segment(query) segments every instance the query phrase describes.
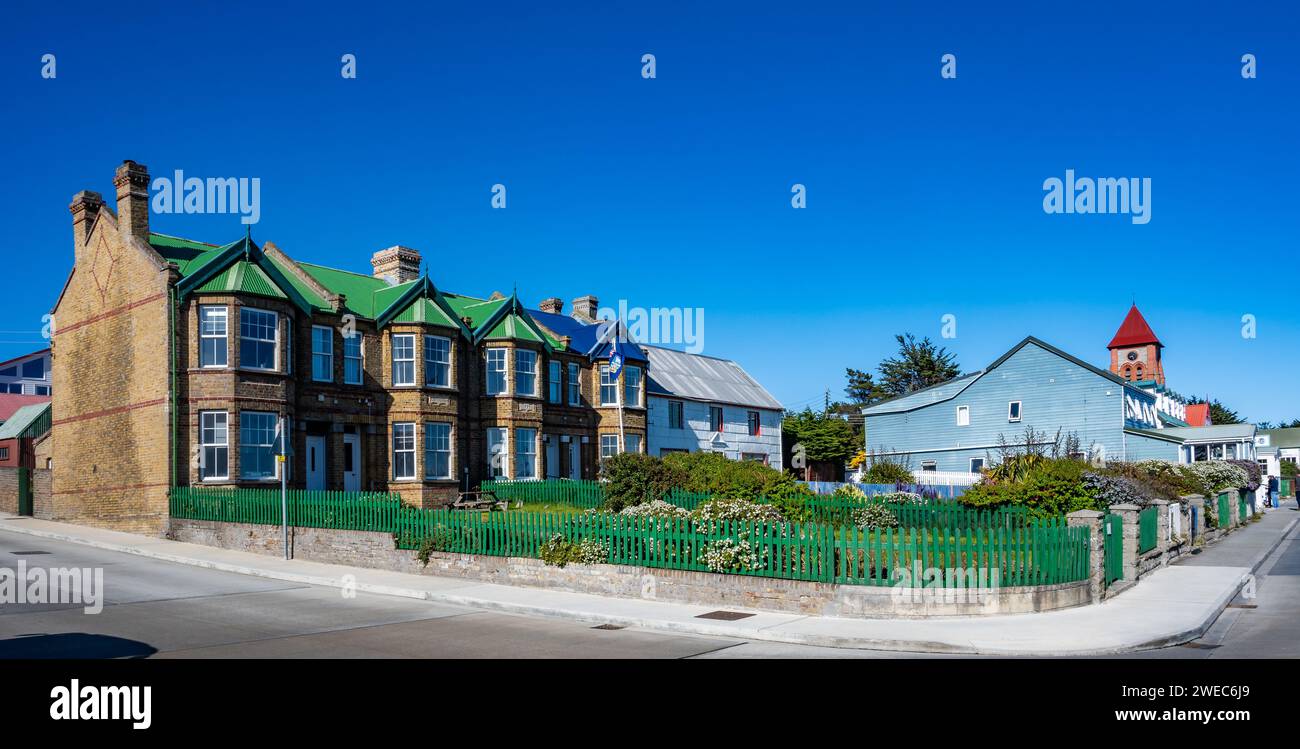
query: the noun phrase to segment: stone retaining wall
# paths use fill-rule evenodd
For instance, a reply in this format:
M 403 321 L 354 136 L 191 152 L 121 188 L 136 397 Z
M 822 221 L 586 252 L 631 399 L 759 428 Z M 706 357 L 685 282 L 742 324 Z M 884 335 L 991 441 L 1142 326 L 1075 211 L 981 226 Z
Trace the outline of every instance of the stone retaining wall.
M 422 567 L 414 551 L 396 550 L 391 535 L 385 533 L 298 528 L 290 531 L 290 545 L 295 559 L 571 592 L 718 607 L 737 607 L 823 616 L 878 618 L 885 617 L 966 616 L 1023 613 L 1072 607 L 1090 602 L 1088 581 L 1052 586 L 999 588 L 995 591 L 964 591 L 843 585 L 619 565 L 570 565 L 564 568 L 548 567 L 538 559 L 458 554 L 434 553 L 427 568 Z M 282 556 L 281 529 L 276 526 L 171 519 L 168 537 L 174 540 L 277 556 Z

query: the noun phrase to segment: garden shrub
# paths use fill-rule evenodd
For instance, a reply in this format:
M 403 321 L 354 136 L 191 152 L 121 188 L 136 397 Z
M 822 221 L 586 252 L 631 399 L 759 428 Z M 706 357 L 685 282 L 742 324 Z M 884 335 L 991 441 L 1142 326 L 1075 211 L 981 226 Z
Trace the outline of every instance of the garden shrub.
M 873 502 L 864 507 L 852 510 L 853 525 L 866 530 L 893 528 L 900 524 L 897 518 L 884 504 Z
M 1295 477 L 1300 469 L 1298 469 L 1297 463 L 1289 460 L 1283 460 L 1280 465 L 1280 472 L 1282 477 L 1293 478 Z
M 712 542 L 703 549 L 699 560 L 712 572 L 718 573 L 761 569 L 763 565 L 757 549 L 744 537 L 737 539 L 728 538 Z
M 699 451 L 687 453 L 671 453 L 661 460 L 672 473 L 672 477 L 682 483 L 676 485 L 689 492 L 706 493 L 717 498 L 753 500 L 762 497 L 772 499 L 811 496 L 810 490 L 798 483 L 794 477 L 755 461 L 735 461 L 716 453 Z
M 1081 509 L 1098 509 L 1096 500 L 1084 487 L 1083 475 L 1088 467 L 1083 461 L 1072 459 L 1051 459 L 1038 456 L 1038 460 L 1022 462 L 1023 474 L 1019 471 L 1006 474 L 1016 476 L 1015 479 L 995 479 L 995 472 L 990 471 L 984 480 L 970 488 L 958 499 L 964 505 L 981 508 L 994 508 L 1014 505 L 1025 507 L 1034 517 L 1056 517 Z
M 604 481 L 605 498 L 604 509 L 613 512 L 619 512 L 625 508 L 663 497 L 673 488 L 685 484 L 685 474 L 677 468 L 655 457 L 639 453 L 621 453 L 601 460 L 601 475 Z
M 556 533 L 539 547 L 539 557 L 547 566 L 565 567 L 568 563 L 587 564 L 604 563 L 608 561 L 609 547 L 595 539 L 582 539 L 576 543 L 568 541 L 563 535 Z
M 1083 474 L 1083 485 L 1085 490 L 1097 503 L 1097 509 L 1106 509 L 1117 504 L 1133 504 L 1140 507 L 1146 507 L 1153 497 L 1127 477 L 1120 475 L 1107 475 L 1088 471 Z
M 1257 462 L 1245 460 L 1229 460 L 1228 463 L 1242 469 L 1247 477 L 1247 483 L 1236 488 L 1245 488 L 1252 492 L 1258 489 L 1261 484 L 1262 478 L 1262 472 Z
M 913 473 L 903 464 L 884 457 L 875 457 L 863 475 L 862 482 L 869 484 L 895 484 L 899 483 L 908 484 L 916 483 Z
M 1223 490 L 1244 487 L 1249 483 L 1249 478 L 1242 468 L 1224 461 L 1204 461 L 1185 465 L 1179 465 L 1178 470 L 1197 484 L 1199 493 L 1204 495 L 1208 500 Z
M 690 514 L 693 519 L 704 521 L 782 522 L 787 521 L 778 508 L 768 504 L 760 504 L 740 499 L 714 499 L 699 506 Z
M 922 505 L 927 503 L 927 499 L 921 494 L 915 492 L 903 491 L 894 491 L 876 495 L 873 500 L 890 504 L 915 505 Z
M 637 505 L 633 505 L 624 508 L 618 513 L 622 516 L 642 518 L 687 518 L 691 513 L 687 510 L 660 499 L 656 499 Z

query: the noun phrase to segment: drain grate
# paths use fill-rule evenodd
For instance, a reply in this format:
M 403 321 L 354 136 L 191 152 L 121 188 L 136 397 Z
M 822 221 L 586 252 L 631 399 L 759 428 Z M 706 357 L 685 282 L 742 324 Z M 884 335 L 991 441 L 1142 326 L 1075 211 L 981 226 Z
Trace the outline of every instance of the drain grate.
M 602 624 L 597 626 L 592 627 L 592 629 L 601 630 L 621 630 L 626 628 L 622 625 L 610 624 Z
M 755 614 L 730 611 L 720 610 L 698 615 L 694 618 L 697 618 L 730 621 L 734 621 L 754 616 Z
M 23 556 L 28 555 L 46 555 L 51 553 L 47 551 L 15 551 L 10 553 L 14 555 L 19 555 Z

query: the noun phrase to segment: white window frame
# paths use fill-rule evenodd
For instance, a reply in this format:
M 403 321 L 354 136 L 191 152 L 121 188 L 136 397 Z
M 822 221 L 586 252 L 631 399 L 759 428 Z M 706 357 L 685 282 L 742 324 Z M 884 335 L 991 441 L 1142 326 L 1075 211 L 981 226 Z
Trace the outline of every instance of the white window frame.
M 555 404 L 561 403 L 563 392 L 562 372 L 563 372 L 562 362 L 553 359 L 548 362 L 548 384 L 547 393 L 548 403 Z
M 970 473 L 977 473 L 984 468 L 985 458 L 973 457 L 969 459 L 968 466 Z M 975 461 L 979 461 L 980 465 L 976 468 Z
M 274 412 L 246 410 L 240 412 L 240 479 L 248 481 L 273 481 L 278 479 L 278 463 L 274 460 L 276 444 L 274 435 L 281 422 L 279 415 Z M 271 455 L 271 471 L 267 474 L 251 475 L 248 471 L 248 462 L 245 458 L 244 450 L 253 448 L 269 450 Z M 245 430 L 249 425 L 250 417 L 270 417 L 272 421 L 270 442 L 261 442 L 251 443 L 245 439 Z
M 599 369 L 600 382 L 599 389 L 599 401 L 601 406 L 618 406 L 618 390 L 619 384 L 618 377 L 611 377 L 608 364 L 600 364 Z M 606 396 L 607 388 L 611 396 L 607 401 Z
M 600 442 L 599 445 L 600 452 L 599 457 L 602 459 L 613 456 L 618 454 L 618 435 L 615 433 L 604 433 L 599 435 Z M 610 448 L 608 455 L 606 450 L 607 446 Z
M 1022 401 L 1018 400 L 1009 401 L 1007 414 L 1008 422 L 1019 422 L 1022 420 L 1023 412 Z M 1013 410 L 1015 411 L 1013 416 Z
M 725 409 L 721 406 L 709 405 L 709 432 L 722 433 L 725 431 Z M 717 412 L 717 427 L 714 426 L 714 413 Z
M 538 393 L 538 362 L 539 358 L 537 352 L 527 349 L 516 349 L 514 353 L 514 386 L 516 395 L 526 397 L 536 397 Z M 528 386 L 528 390 L 520 387 L 521 381 Z M 526 362 L 528 368 L 524 367 Z
M 424 476 L 426 480 L 453 479 L 455 468 L 453 464 L 452 437 L 452 424 L 445 422 L 425 422 L 425 438 L 424 449 L 425 453 Z M 433 470 L 437 461 L 433 459 L 440 454 L 446 454 L 446 472 L 440 475 Z M 438 433 L 445 427 L 445 434 Z M 435 448 L 435 438 L 439 445 Z M 441 445 L 445 440 L 445 447 Z
M 624 405 L 628 407 L 641 407 L 641 384 L 643 380 L 641 368 L 636 366 L 624 366 L 622 375 L 624 391 Z M 635 377 L 628 376 L 635 372 Z M 631 381 L 635 378 L 635 382 Z
M 967 405 L 961 405 L 956 407 L 956 425 L 960 427 L 965 426 L 969 426 L 970 422 L 970 407 Z
M 624 434 L 624 451 L 630 453 L 641 453 L 644 442 L 641 435 L 637 434 Z
M 581 365 L 575 362 L 568 363 L 568 405 L 573 406 L 581 406 Z
M 746 427 L 748 436 L 761 436 L 762 431 L 761 420 L 761 413 L 758 411 L 747 411 L 746 416 Z
M 314 382 L 333 382 L 334 378 L 333 364 L 334 358 L 334 351 L 333 328 L 326 326 L 313 325 L 311 338 L 312 354 L 312 371 L 311 375 Z M 318 371 L 323 368 L 327 376 L 321 377 Z M 319 337 L 320 332 L 324 334 L 323 338 Z
M 511 473 L 509 455 L 509 429 L 505 427 L 489 427 L 486 431 L 485 444 L 488 466 L 488 476 L 494 479 L 509 479 Z M 504 456 L 500 473 L 494 473 L 493 458 L 496 453 Z M 499 435 L 498 445 L 500 449 L 494 453 L 493 435 Z
M 390 335 L 391 365 L 391 379 L 394 387 L 414 387 L 416 383 L 416 338 L 414 334 L 403 334 L 395 333 Z M 409 340 L 409 357 L 398 358 L 399 340 L 404 341 Z M 409 364 L 410 381 L 399 380 L 399 364 Z M 404 352 L 407 346 L 401 345 Z
M 392 475 L 394 481 L 413 481 L 417 479 L 418 473 L 415 426 L 415 422 L 393 422 L 392 427 L 391 443 L 392 453 Z M 402 474 L 401 469 L 401 462 L 398 455 L 410 454 L 410 469 L 409 474 Z
M 280 317 L 277 312 L 251 307 L 240 307 L 240 369 L 271 372 L 278 371 L 280 354 L 279 349 L 280 327 L 279 323 Z M 272 364 L 269 368 L 249 365 L 244 359 L 243 352 L 243 343 L 246 339 L 261 344 L 270 343 L 273 351 Z M 249 337 L 244 335 L 243 317 L 246 312 L 252 315 L 270 315 L 272 322 L 273 337 L 270 339 Z
M 522 427 L 515 429 L 515 479 L 537 479 L 540 466 L 538 458 L 538 429 Z M 524 471 L 521 467 L 523 463 L 522 458 L 531 461 L 531 471 Z
M 364 380 L 364 356 L 365 347 L 363 334 L 355 331 L 352 336 L 343 336 L 344 384 L 353 385 L 362 385 Z M 356 379 L 349 378 L 349 364 L 354 362 L 356 366 Z M 349 355 L 349 345 L 356 345 L 357 356 Z
M 489 395 L 508 395 L 510 384 L 509 349 L 502 347 L 491 347 L 484 350 L 485 364 L 485 392 Z M 500 381 L 500 387 L 493 387 L 494 376 L 499 377 Z
M 199 411 L 200 476 L 202 481 L 226 481 L 230 479 L 229 470 L 230 465 L 229 446 L 229 411 Z M 214 458 L 220 451 L 224 451 L 224 468 L 219 475 L 206 475 L 212 462 L 209 457 L 209 450 L 213 451 Z M 208 441 L 208 433 L 212 431 L 214 439 L 219 429 L 223 436 L 222 441 Z M 210 417 L 212 422 L 210 427 L 208 423 Z
M 425 387 L 444 388 L 451 388 L 451 340 L 444 336 L 425 334 L 424 339 L 424 345 Z M 445 344 L 445 348 L 440 352 L 445 354 L 445 358 L 439 359 L 430 358 L 432 353 L 440 350 L 435 344 Z M 442 375 L 441 381 L 436 381 L 431 378 L 431 372 L 441 371 Z
M 199 310 L 199 319 L 200 353 L 199 362 L 201 368 L 228 368 L 229 360 L 229 307 L 222 305 L 200 305 Z M 219 349 L 221 356 L 221 363 L 204 363 L 205 340 L 220 340 L 221 344 Z M 219 311 L 221 334 L 205 332 L 208 322 L 205 318 L 205 313 L 214 313 Z
M 921 472 L 937 472 L 937 460 L 928 460 L 922 462 L 921 467 Z

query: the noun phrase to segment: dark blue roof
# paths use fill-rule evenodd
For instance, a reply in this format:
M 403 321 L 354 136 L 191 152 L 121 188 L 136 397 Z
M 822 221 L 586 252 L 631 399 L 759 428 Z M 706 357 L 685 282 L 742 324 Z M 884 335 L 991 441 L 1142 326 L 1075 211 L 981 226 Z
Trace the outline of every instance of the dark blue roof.
M 539 323 L 557 335 L 569 337 L 573 348 L 589 355 L 594 359 L 608 359 L 610 344 L 607 342 L 597 347 L 600 324 L 583 322 L 567 315 L 543 312 L 539 310 L 527 310 L 528 314 Z M 626 360 L 644 362 L 648 361 L 646 354 L 635 342 L 627 341 L 621 347 Z

